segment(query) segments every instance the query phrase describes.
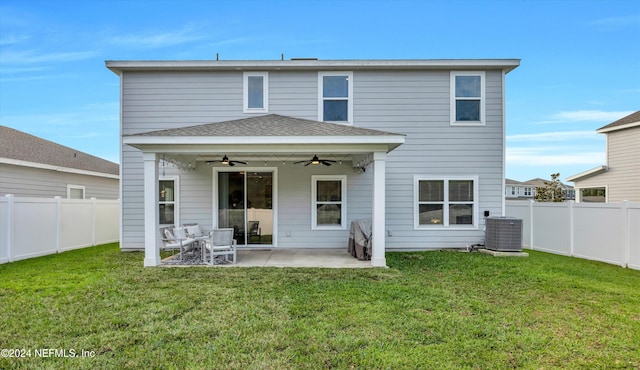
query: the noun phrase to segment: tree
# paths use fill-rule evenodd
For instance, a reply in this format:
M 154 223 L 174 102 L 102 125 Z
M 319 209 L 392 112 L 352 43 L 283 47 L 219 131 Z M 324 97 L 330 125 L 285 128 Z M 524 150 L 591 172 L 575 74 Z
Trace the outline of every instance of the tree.
M 534 199 L 538 202 L 563 202 L 565 199 L 565 193 L 561 187 L 561 183 L 559 179 L 560 175 L 559 173 L 554 173 L 556 174 L 551 174 L 551 181 L 544 181 L 544 186 L 536 187 L 536 193 Z

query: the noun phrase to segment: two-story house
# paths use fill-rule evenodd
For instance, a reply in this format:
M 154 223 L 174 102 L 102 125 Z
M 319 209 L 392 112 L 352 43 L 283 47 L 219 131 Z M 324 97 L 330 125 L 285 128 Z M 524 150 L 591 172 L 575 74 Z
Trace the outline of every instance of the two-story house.
M 576 189 L 578 202 L 617 202 L 625 200 L 634 201 L 640 201 L 640 152 L 640 110 L 604 126 L 595 132 L 606 134 L 606 164 L 567 178 L 567 180 L 573 182 Z
M 545 187 L 545 181 L 551 181 L 539 178 L 535 178 L 524 182 L 510 179 L 505 179 L 505 196 L 507 200 L 533 200 L 535 197 L 537 187 Z M 573 187 L 563 183 L 558 183 L 564 194 L 565 200 L 575 200 L 575 191 Z
M 301 60 L 261 61 L 106 61 L 106 66 L 121 77 L 122 250 L 145 248 L 145 266 L 159 265 L 159 226 L 197 222 L 206 228 L 234 227 L 239 247 L 300 248 L 346 248 L 351 220 L 372 218 L 373 266 L 385 266 L 385 250 L 416 250 L 467 246 L 484 240 L 484 216 L 504 215 L 504 195 L 505 75 L 520 65 L 517 59 L 443 60 Z M 259 222 L 260 237 L 251 235 L 255 222 Z

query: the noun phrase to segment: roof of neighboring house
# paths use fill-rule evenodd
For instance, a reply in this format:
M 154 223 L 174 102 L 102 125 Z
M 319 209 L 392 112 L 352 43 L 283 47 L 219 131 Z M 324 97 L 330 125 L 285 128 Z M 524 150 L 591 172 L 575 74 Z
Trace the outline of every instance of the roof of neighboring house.
M 617 130 L 639 126 L 640 126 L 640 110 L 635 112 L 609 124 L 595 131 L 599 133 L 604 133 Z
M 509 72 L 520 65 L 520 59 L 421 59 L 375 60 L 318 60 L 314 58 L 306 58 L 304 59 L 278 60 L 187 60 L 161 61 L 106 61 L 106 67 L 119 75 L 121 71 L 150 70 L 257 70 L 342 70 L 346 69 L 355 70 L 388 69 L 467 69 L 471 68 L 484 69 L 501 69 Z
M 566 178 L 567 181 L 576 182 L 574 181 L 579 181 L 588 177 L 596 175 L 607 171 L 609 167 L 602 165 L 597 167 Z
M 249 136 L 365 136 L 405 136 L 400 134 L 339 124 L 316 121 L 272 114 L 247 118 L 179 128 L 140 133 L 132 136 L 178 136 L 182 137 L 187 136 L 191 137 L 206 136 L 234 136 L 238 137 Z
M 519 181 L 514 180 L 506 178 L 505 179 L 505 184 L 510 185 L 523 185 L 523 183 Z
M 37 137 L 15 129 L 4 126 L 0 126 L 0 162 L 21 165 L 37 164 L 46 165 L 53 167 L 71 169 L 103 174 L 119 176 L 119 165 L 117 164 L 71 148 Z

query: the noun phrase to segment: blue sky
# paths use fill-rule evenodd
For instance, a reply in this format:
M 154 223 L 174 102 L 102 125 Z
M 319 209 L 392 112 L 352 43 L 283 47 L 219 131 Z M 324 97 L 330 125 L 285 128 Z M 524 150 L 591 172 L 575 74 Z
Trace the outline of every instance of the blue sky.
M 117 76 L 105 68 L 104 60 L 215 59 L 217 52 L 221 59 L 274 59 L 298 57 L 316 57 L 320 59 L 431 59 L 454 58 L 522 58 L 521 66 L 507 75 L 507 177 L 521 181 L 558 172 L 564 178 L 605 163 L 605 138 L 596 129 L 640 109 L 640 0 L 574 1 L 249 1 L 150 1 L 104 0 L 69 1 L 59 0 L 1 0 L 0 5 L 0 124 L 14 128 L 118 163 L 119 107 L 119 82 Z

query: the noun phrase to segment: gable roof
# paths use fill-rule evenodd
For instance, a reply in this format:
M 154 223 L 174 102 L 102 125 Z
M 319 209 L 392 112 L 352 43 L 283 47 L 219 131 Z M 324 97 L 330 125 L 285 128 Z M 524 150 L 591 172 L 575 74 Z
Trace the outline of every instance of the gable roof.
M 119 165 L 114 163 L 77 150 L 37 137 L 15 129 L 4 126 L 0 126 L 0 163 L 5 163 L 35 167 L 41 167 L 43 165 L 51 169 L 63 170 L 67 169 L 85 171 L 95 175 L 102 174 L 109 175 L 106 177 L 119 177 Z
M 355 145 L 362 144 L 379 144 L 386 145 L 389 152 L 404 143 L 406 135 L 333 123 L 322 122 L 274 114 L 260 116 L 179 128 L 147 132 L 130 135 L 123 138 L 123 143 L 137 147 L 148 145 L 192 145 L 196 144 L 213 145 L 223 144 L 234 145 L 258 145 L 262 144 L 271 145 L 294 144 L 308 145 L 339 144 Z
M 609 124 L 595 131 L 599 133 L 604 133 L 617 130 L 639 126 L 640 126 L 640 110 L 635 112 Z

